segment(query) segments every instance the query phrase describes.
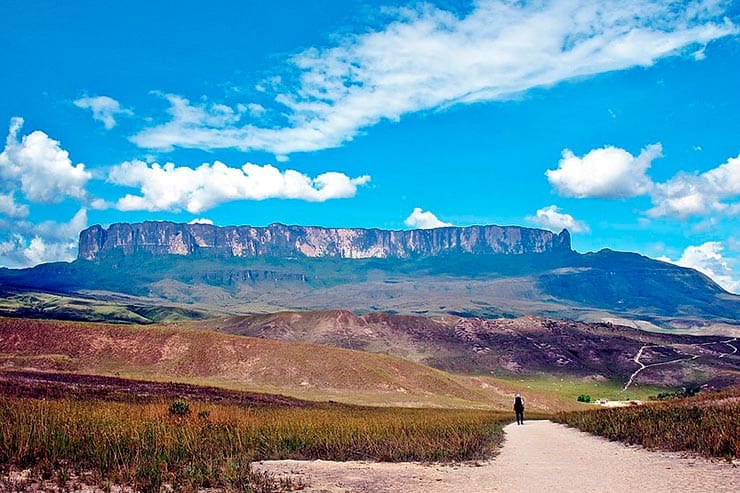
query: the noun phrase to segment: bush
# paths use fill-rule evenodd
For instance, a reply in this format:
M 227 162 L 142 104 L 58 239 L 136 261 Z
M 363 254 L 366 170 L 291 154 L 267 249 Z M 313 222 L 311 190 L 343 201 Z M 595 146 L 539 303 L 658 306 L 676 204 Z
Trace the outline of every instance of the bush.
M 172 402 L 169 407 L 168 411 L 170 415 L 175 416 L 184 416 L 190 414 L 190 408 L 188 403 L 179 399 Z
M 697 386 L 688 386 L 680 389 L 680 390 L 672 392 L 662 392 L 658 394 L 654 397 L 650 397 L 651 400 L 667 400 L 672 399 L 692 397 L 700 393 L 701 388 Z
M 591 396 L 588 394 L 582 394 L 577 397 L 578 402 L 582 402 L 589 403 L 591 402 Z

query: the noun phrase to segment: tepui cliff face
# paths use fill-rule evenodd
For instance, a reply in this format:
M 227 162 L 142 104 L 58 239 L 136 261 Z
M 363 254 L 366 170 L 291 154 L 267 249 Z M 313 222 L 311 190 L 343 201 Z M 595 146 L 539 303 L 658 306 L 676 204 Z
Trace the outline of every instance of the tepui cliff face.
M 375 229 L 306 227 L 272 224 L 266 227 L 238 226 L 221 227 L 205 224 L 181 224 L 168 222 L 114 223 L 106 229 L 98 224 L 80 232 L 78 259 L 95 260 L 115 255 L 132 255 L 140 253 L 155 255 L 212 255 L 230 257 L 324 257 L 360 259 L 365 258 L 408 258 L 418 256 L 435 256 L 452 253 L 520 255 L 571 251 L 570 235 L 566 229 L 557 234 L 550 231 L 512 226 L 501 227 L 494 225 L 394 231 Z

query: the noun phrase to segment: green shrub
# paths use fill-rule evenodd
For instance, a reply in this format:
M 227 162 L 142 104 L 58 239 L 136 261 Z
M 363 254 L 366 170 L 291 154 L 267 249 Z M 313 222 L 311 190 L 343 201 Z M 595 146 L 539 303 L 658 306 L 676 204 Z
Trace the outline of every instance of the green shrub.
M 591 396 L 588 394 L 582 394 L 578 396 L 577 399 L 579 402 L 590 403 L 591 401 Z
M 658 394 L 654 397 L 650 397 L 651 400 L 667 400 L 671 399 L 692 397 L 700 393 L 701 388 L 697 386 L 689 386 L 681 388 L 680 390 L 670 392 L 662 392 Z
M 190 412 L 190 408 L 188 403 L 179 399 L 172 402 L 169 407 L 168 411 L 170 415 L 175 416 L 187 416 Z

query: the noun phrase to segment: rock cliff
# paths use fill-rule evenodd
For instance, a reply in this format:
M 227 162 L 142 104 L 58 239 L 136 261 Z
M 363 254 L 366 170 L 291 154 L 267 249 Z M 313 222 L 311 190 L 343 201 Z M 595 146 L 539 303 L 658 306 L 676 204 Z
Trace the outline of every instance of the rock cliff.
M 182 224 L 167 222 L 146 222 L 132 224 L 124 223 L 114 224 L 106 229 L 99 225 L 93 226 L 80 233 L 78 258 L 93 261 L 113 255 L 133 255 L 139 253 L 158 255 L 212 255 L 224 257 L 308 257 L 361 258 L 407 258 L 419 256 L 436 256 L 448 253 L 497 254 L 513 255 L 571 251 L 570 235 L 566 229 L 557 234 L 544 230 L 511 226 L 501 227 L 495 225 L 395 231 L 372 229 L 308 227 L 273 224 L 266 227 L 239 226 L 221 227 L 204 224 Z

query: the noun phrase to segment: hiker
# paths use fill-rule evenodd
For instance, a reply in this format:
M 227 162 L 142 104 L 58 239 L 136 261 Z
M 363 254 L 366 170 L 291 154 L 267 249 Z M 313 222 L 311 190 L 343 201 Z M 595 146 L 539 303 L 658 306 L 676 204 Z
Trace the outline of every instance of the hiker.
M 517 424 L 522 425 L 524 421 L 524 401 L 520 394 L 517 393 L 515 396 L 514 405 L 514 409 L 516 416 Z

